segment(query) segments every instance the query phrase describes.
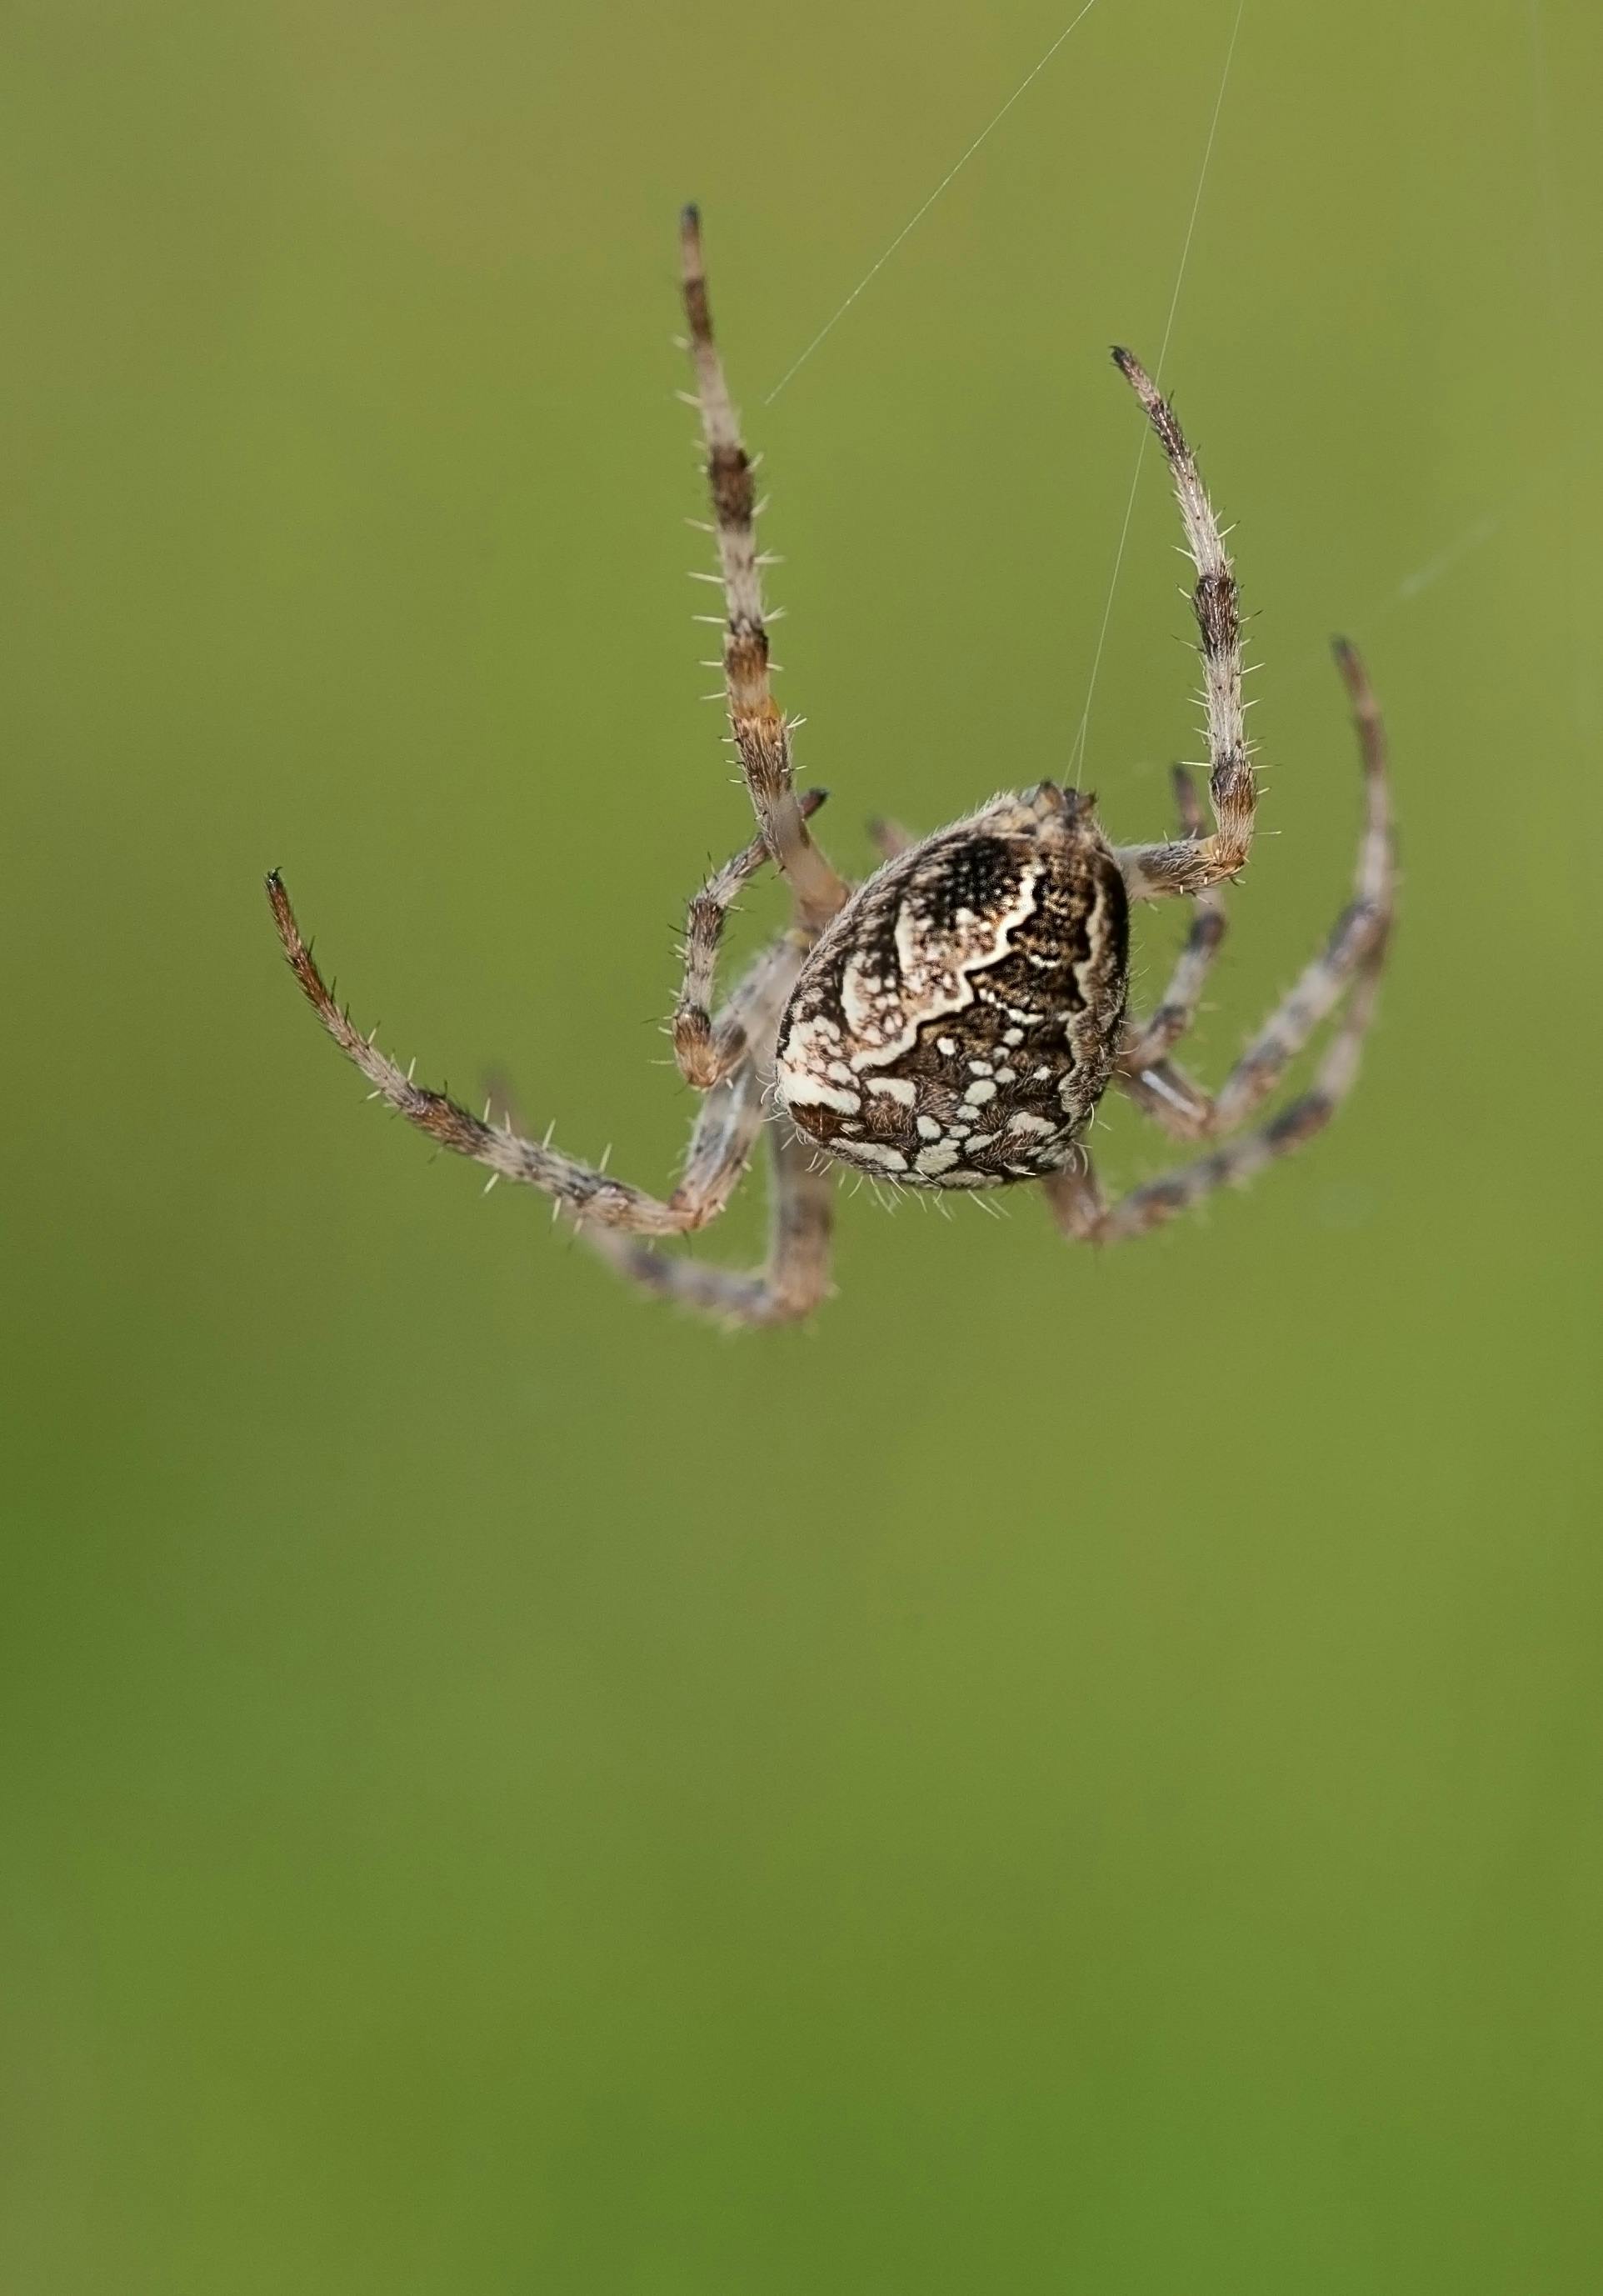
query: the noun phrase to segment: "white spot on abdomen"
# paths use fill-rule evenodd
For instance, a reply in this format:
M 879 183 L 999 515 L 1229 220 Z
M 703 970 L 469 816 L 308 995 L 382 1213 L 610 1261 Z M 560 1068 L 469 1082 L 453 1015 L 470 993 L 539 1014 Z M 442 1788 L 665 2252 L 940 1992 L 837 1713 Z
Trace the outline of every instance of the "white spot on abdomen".
M 907 1159 L 901 1151 L 881 1144 L 865 1141 L 853 1141 L 850 1151 L 850 1161 L 877 1164 L 890 1171 L 902 1172 L 907 1169 Z
M 779 1095 L 787 1106 L 819 1105 L 830 1107 L 844 1114 L 855 1114 L 863 1105 L 859 1095 L 833 1086 L 810 1070 L 794 1068 L 781 1060 L 776 1067 L 776 1083 Z

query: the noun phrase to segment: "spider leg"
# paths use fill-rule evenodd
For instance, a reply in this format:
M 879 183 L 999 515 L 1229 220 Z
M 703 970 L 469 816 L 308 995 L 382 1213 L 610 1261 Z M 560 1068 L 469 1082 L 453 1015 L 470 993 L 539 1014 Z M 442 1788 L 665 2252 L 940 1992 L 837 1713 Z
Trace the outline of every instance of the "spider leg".
M 760 835 L 709 878 L 690 904 L 683 955 L 684 971 L 672 1028 L 675 1060 L 686 1082 L 706 1092 L 732 1072 L 745 1054 L 748 1040 L 747 982 L 716 1021 L 709 1009 L 717 952 L 730 909 L 740 891 L 769 858 L 767 841 Z M 826 791 L 810 789 L 797 800 L 805 819 L 824 803 Z
M 747 1168 L 765 1116 L 765 1090 L 771 1077 L 779 1020 L 797 977 L 809 945 L 805 936 L 792 931 L 773 943 L 749 967 L 713 1023 L 714 1042 L 739 1046 L 725 1071 L 702 1099 L 687 1148 L 680 1186 L 696 1201 L 726 1203 Z M 603 1242 L 607 1231 L 596 1231 L 592 1241 Z
M 766 1119 L 773 1157 L 770 1243 L 763 1267 L 748 1271 L 724 1268 L 666 1251 L 613 1231 L 596 1234 L 592 1240 L 617 1269 L 658 1295 L 730 1325 L 769 1325 L 804 1319 L 828 1296 L 833 1211 L 833 1177 L 827 1165 L 820 1167 L 815 1145 L 795 1135 L 782 1115 Z
M 769 650 L 754 528 L 757 509 L 753 470 L 741 439 L 714 338 L 702 257 L 699 211 L 685 209 L 680 221 L 683 292 L 725 603 L 723 660 L 731 727 L 765 845 L 791 887 L 802 921 L 817 931 L 844 906 L 849 889 L 811 840 L 794 788 L 788 726 L 771 693 Z
M 501 1177 L 537 1187 L 576 1217 L 639 1234 L 672 1234 L 701 1226 L 723 1210 L 739 1173 L 738 1166 L 722 1194 L 707 1189 L 691 1171 L 666 1201 L 513 1130 L 482 1120 L 441 1093 L 417 1085 L 354 1025 L 332 997 L 299 931 L 282 882 L 275 872 L 267 878 L 267 890 L 280 939 L 299 985 L 326 1030 L 372 1085 L 375 1094 L 440 1144 L 482 1163 Z
M 686 1150 L 676 1198 L 720 1210 L 726 1207 L 746 1170 L 765 1119 L 764 1087 L 773 1063 L 773 1046 L 779 1018 L 805 958 L 806 943 L 793 932 L 774 942 L 754 961 L 713 1024 L 719 1041 L 739 1041 L 740 1049 L 724 1075 L 707 1091 L 699 1104 Z M 627 1259 L 606 1249 L 617 1237 L 614 1229 L 590 1226 L 581 1212 L 573 1218 L 594 1248 L 627 1271 Z M 519 1124 L 515 1100 L 503 1073 L 496 1072 L 493 1087 L 506 1111 L 508 1126 Z
M 1245 728 L 1239 598 L 1231 562 L 1194 459 L 1172 409 L 1131 353 L 1116 348 L 1114 359 L 1139 397 L 1166 456 L 1198 579 L 1192 594 L 1204 669 L 1210 800 L 1216 826 L 1214 834 L 1162 844 L 1116 849 L 1132 898 L 1194 894 L 1239 872 L 1249 857 L 1257 795 Z
M 1237 1130 L 1274 1089 L 1288 1064 L 1339 1002 L 1367 958 L 1373 956 L 1378 970 L 1394 918 L 1395 871 L 1386 742 L 1380 713 L 1357 652 L 1345 641 L 1337 642 L 1335 656 L 1352 704 L 1365 779 L 1366 816 L 1355 865 L 1353 896 L 1332 928 L 1323 949 L 1313 959 L 1233 1067 L 1216 1095 L 1210 1096 L 1165 1059 L 1141 1076 L 1121 1075 L 1120 1081 L 1175 1137 L 1192 1140 L 1224 1136 Z
M 1311 1088 L 1270 1119 L 1204 1157 L 1139 1186 L 1109 1205 L 1104 1203 L 1088 1158 L 1082 1168 L 1051 1175 L 1043 1184 L 1055 1219 L 1067 1237 L 1100 1245 L 1130 1239 L 1164 1224 L 1223 1185 L 1245 1183 L 1270 1162 L 1301 1147 L 1331 1119 L 1356 1078 L 1362 1040 L 1374 1012 L 1384 957 L 1384 943 L 1377 943 L 1362 964 L 1350 1001 L 1321 1063 Z
M 1129 1021 L 1118 1057 L 1119 1082 L 1145 1105 L 1149 1095 L 1142 1086 L 1143 1072 L 1162 1067 L 1166 1072 L 1157 1092 L 1175 1090 L 1180 1072 L 1167 1070 L 1165 1056 L 1192 1027 L 1206 980 L 1226 934 L 1227 923 L 1223 890 L 1215 885 L 1196 896 L 1196 914 L 1160 1003 L 1146 1020 Z M 1173 774 L 1182 835 L 1196 840 L 1205 834 L 1196 788 L 1185 766 L 1175 766 Z
M 744 1014 L 743 1048 L 730 1072 L 708 1092 L 699 1112 L 686 1159 L 684 1185 L 726 1199 L 748 1163 L 757 1136 L 767 1124 L 774 1160 L 771 1244 L 765 1267 L 751 1272 L 724 1269 L 664 1252 L 615 1230 L 584 1226 L 587 1241 L 619 1273 L 654 1292 L 729 1324 L 763 1324 L 799 1319 L 818 1304 L 827 1291 L 832 1192 L 828 1170 L 815 1171 L 816 1150 L 793 1136 L 789 1123 L 765 1108 L 780 1018 L 805 957 L 807 937 L 792 932 L 758 958 L 729 1002 Z
M 871 841 L 883 860 L 892 860 L 911 849 L 917 840 L 912 832 L 897 821 L 876 816 L 868 823 L 868 831 Z

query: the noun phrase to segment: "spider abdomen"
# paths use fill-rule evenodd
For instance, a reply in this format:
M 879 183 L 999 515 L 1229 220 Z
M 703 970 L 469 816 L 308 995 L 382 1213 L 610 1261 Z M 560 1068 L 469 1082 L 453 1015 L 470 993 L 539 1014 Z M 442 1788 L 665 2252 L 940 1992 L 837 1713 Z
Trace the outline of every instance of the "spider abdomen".
M 811 952 L 781 1024 L 775 1078 L 778 1100 L 797 1128 L 841 1161 L 910 1185 L 973 1189 L 1038 1177 L 1064 1166 L 1108 1083 L 1125 1016 L 1128 981 L 1125 886 L 1087 798 L 1046 783 L 1020 797 L 1005 797 L 891 860 L 854 894 Z

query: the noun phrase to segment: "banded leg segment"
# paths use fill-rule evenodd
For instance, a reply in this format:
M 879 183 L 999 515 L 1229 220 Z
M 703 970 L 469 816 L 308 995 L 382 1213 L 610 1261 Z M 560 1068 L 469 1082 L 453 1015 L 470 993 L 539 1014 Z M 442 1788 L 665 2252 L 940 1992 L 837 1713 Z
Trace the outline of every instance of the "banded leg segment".
M 1363 1038 L 1375 1011 L 1385 947 L 1375 947 L 1362 964 L 1350 1001 L 1308 1092 L 1293 1100 L 1276 1116 L 1202 1158 L 1133 1189 L 1110 1205 L 1104 1204 L 1091 1168 L 1051 1176 L 1043 1183 L 1057 1224 L 1068 1238 L 1098 1245 L 1128 1240 L 1168 1222 L 1223 1185 L 1244 1184 L 1271 1162 L 1303 1146 L 1330 1121 L 1356 1079 Z
M 1313 958 L 1235 1064 L 1216 1095 L 1209 1096 L 1165 1060 L 1145 1078 L 1129 1078 L 1141 1103 L 1177 1138 L 1223 1137 L 1238 1129 L 1274 1090 L 1290 1062 L 1337 1004 L 1367 960 L 1382 961 L 1395 913 L 1395 865 L 1386 743 L 1380 713 L 1356 650 L 1343 639 L 1335 647 L 1336 660 L 1351 702 L 1364 775 L 1366 815 L 1355 863 L 1353 896 L 1332 928 L 1323 949 Z
M 765 1118 L 765 1092 L 773 1067 L 774 1042 L 781 1015 L 799 975 L 810 942 L 799 932 L 791 932 L 772 945 L 751 965 L 713 1023 L 713 1041 L 739 1046 L 728 1070 L 707 1093 L 699 1111 L 687 1151 L 679 1189 L 697 1202 L 716 1200 L 722 1210 L 744 1174 Z
M 671 1026 L 675 1058 L 683 1078 L 698 1090 L 707 1091 L 731 1072 L 745 1054 L 748 1042 L 747 996 L 743 986 L 715 1021 L 710 1008 L 716 956 L 731 906 L 747 884 L 770 857 L 765 839 L 760 835 L 708 880 L 690 904 L 683 954 L 684 973 Z M 797 800 L 805 819 L 824 803 L 826 791 L 810 789 Z
M 820 1166 L 814 1146 L 795 1136 L 782 1118 L 767 1122 L 773 1150 L 773 1190 L 770 1244 L 763 1267 L 748 1271 L 723 1268 L 653 1247 L 613 1231 L 596 1233 L 591 1240 L 613 1267 L 650 1292 L 729 1325 L 770 1325 L 803 1320 L 828 1297 L 833 1212 L 833 1177 L 828 1165 Z
M 1237 1129 L 1272 1092 L 1293 1058 L 1342 997 L 1354 974 L 1370 959 L 1378 976 L 1395 916 L 1395 857 L 1386 750 L 1382 719 L 1361 659 L 1348 642 L 1339 639 L 1332 651 L 1350 701 L 1364 777 L 1366 817 L 1355 864 L 1353 895 L 1330 931 L 1325 948 L 1313 960 L 1231 1071 L 1214 1103 L 1208 1130 L 1220 1136 Z
M 707 1191 L 720 1188 L 725 1200 L 747 1166 L 758 1132 L 767 1128 L 773 1156 L 771 1244 L 765 1266 L 758 1270 L 729 1270 L 668 1253 L 612 1229 L 585 1226 L 586 1240 L 617 1271 L 652 1292 L 730 1324 L 767 1324 L 801 1319 L 827 1292 L 832 1193 L 829 1170 L 815 1170 L 816 1154 L 806 1143 L 791 1139 L 789 1125 L 769 1116 L 764 1106 L 780 1016 L 796 982 L 809 941 L 798 931 L 777 942 L 754 964 L 729 1002 L 744 1013 L 747 1047 L 730 1074 L 708 1093 L 701 1105 L 685 1165 L 685 1181 Z
M 1162 1000 L 1146 1021 L 1130 1023 L 1119 1056 L 1119 1069 L 1133 1075 L 1159 1062 L 1192 1028 L 1206 980 L 1227 932 L 1227 922 L 1222 890 L 1213 885 L 1196 896 L 1196 914 Z M 1188 840 L 1200 840 L 1206 832 L 1194 782 L 1185 766 L 1175 766 L 1173 777 L 1182 833 Z
M 1239 873 L 1249 857 L 1257 796 L 1245 727 L 1239 608 L 1233 568 L 1194 458 L 1171 408 L 1130 351 L 1115 348 L 1113 358 L 1137 394 L 1165 454 L 1198 578 L 1192 594 L 1204 670 L 1210 800 L 1216 828 L 1212 835 L 1158 845 L 1118 849 L 1117 855 L 1132 898 L 1190 895 Z
M 698 1108 L 675 1197 L 702 1208 L 709 1216 L 726 1208 L 747 1169 L 766 1116 L 764 1090 L 772 1069 L 773 1041 L 781 1013 L 794 987 L 810 943 L 794 931 L 775 941 L 757 958 L 738 984 L 713 1025 L 720 1041 L 739 1037 L 741 1048 L 727 1070 L 706 1093 Z M 617 1231 L 588 1225 L 582 1210 L 573 1214 L 574 1223 L 606 1257 L 605 1240 Z M 510 1126 L 519 1119 L 505 1080 L 498 1084 Z
M 770 690 L 768 643 L 755 535 L 756 498 L 753 469 L 741 440 L 713 333 L 697 209 L 688 207 L 682 216 L 681 238 L 683 293 L 725 603 L 723 658 L 731 726 L 751 800 L 769 851 L 790 884 L 802 920 L 817 931 L 842 906 L 849 890 L 812 840 L 794 789 L 788 727 Z
M 417 1084 L 356 1027 L 331 994 L 300 932 L 283 885 L 275 872 L 267 878 L 267 890 L 280 939 L 297 980 L 327 1032 L 372 1085 L 374 1094 L 439 1144 L 479 1162 L 503 1178 L 536 1186 L 574 1216 L 636 1234 L 667 1235 L 699 1228 L 724 1209 L 729 1191 L 711 1195 L 686 1180 L 666 1201 L 513 1129 L 478 1119 L 445 1095 Z

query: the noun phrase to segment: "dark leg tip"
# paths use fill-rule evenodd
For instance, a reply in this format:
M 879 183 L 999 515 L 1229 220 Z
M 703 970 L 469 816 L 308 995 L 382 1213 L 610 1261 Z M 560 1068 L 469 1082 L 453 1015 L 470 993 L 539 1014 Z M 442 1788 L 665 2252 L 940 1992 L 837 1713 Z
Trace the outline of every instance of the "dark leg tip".
M 1345 636 L 1337 636 L 1331 640 L 1331 650 L 1336 667 L 1351 700 L 1361 708 L 1370 701 L 1368 676 L 1363 661 L 1356 647 Z

